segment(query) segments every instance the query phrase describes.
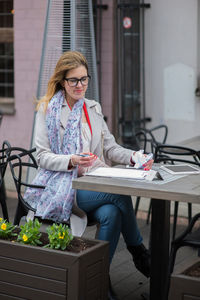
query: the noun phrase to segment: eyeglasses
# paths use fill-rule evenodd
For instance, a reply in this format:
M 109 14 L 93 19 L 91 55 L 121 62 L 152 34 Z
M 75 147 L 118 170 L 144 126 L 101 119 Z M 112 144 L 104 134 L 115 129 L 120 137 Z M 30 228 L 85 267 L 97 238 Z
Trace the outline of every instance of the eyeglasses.
M 91 79 L 90 75 L 86 76 L 85 76 L 79 79 L 77 78 L 65 78 L 63 79 L 67 81 L 69 86 L 72 87 L 76 87 L 78 84 L 79 82 L 79 80 L 83 87 L 84 86 L 88 85 L 88 84 L 90 77 Z

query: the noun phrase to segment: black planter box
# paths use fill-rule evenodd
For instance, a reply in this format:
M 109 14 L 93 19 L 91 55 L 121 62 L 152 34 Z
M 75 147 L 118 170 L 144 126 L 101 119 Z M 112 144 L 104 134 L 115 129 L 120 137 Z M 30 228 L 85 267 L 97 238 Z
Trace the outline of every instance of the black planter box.
M 82 239 L 93 243 L 92 247 L 79 253 L 74 253 L 70 252 L 47 249 L 40 247 L 25 245 L 15 242 L 0 240 L 0 300 L 30 299 L 39 300 L 100 300 L 107 300 L 108 286 L 109 258 L 108 259 L 109 243 L 97 240 Z

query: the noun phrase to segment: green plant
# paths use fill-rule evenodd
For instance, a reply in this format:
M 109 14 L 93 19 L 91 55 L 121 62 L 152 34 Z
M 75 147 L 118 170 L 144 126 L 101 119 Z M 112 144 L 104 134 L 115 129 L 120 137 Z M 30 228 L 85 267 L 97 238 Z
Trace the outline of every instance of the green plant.
M 8 238 L 12 236 L 16 236 L 17 234 L 13 232 L 16 227 L 16 225 L 15 227 L 12 223 L 8 222 L 2 218 L 0 218 L 0 237 L 3 238 Z
M 30 220 L 26 223 L 25 224 L 20 226 L 21 231 L 20 232 L 18 236 L 17 241 L 18 241 L 25 244 L 35 245 L 34 246 L 42 244 L 40 240 L 39 240 L 41 235 L 40 230 L 41 224 L 37 219 L 33 220 Z
M 54 223 L 53 225 L 46 228 L 47 234 L 48 232 L 49 244 L 45 246 L 53 249 L 58 249 L 65 250 L 66 248 L 69 244 L 72 241 L 73 237 L 68 226 L 64 224 L 59 224 Z

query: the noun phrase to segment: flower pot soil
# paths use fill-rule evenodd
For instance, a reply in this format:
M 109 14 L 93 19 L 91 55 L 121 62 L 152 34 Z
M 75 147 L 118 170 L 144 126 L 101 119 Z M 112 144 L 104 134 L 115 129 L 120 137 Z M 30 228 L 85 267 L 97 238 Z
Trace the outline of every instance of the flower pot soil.
M 199 278 L 200 276 L 200 265 L 198 264 L 193 265 L 191 268 L 190 268 L 185 271 L 184 273 L 183 271 L 183 274 L 191 277 L 195 277 Z
M 74 253 L 78 253 L 87 249 L 93 246 L 94 244 L 95 243 L 91 240 L 83 239 L 85 238 L 74 237 L 73 239 L 64 251 L 72 252 Z M 47 233 L 41 232 L 41 235 L 40 240 L 42 244 L 40 245 L 37 246 L 39 247 L 43 247 L 49 244 L 48 237 Z M 13 242 L 16 242 L 17 240 L 17 236 L 14 236 L 7 239 L 3 239 Z M 19 233 L 20 230 L 18 228 L 14 230 L 14 233 Z

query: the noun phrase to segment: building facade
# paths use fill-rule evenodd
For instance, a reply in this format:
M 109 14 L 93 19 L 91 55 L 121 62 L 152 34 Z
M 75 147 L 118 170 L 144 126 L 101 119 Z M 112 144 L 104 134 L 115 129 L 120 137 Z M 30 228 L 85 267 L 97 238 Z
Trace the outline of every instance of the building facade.
M 200 122 L 199 114 L 200 110 L 199 84 L 200 59 L 199 55 L 200 45 L 200 6 L 198 0 L 148 0 L 149 8 L 144 9 L 143 13 L 142 34 L 142 44 L 139 57 L 140 63 L 140 73 L 139 73 L 141 89 L 140 99 L 142 98 L 141 111 L 141 117 L 149 117 L 151 121 L 146 123 L 147 128 L 160 124 L 166 124 L 169 128 L 168 142 L 177 142 L 199 134 Z M 38 81 L 47 6 L 48 0 L 13 0 L 14 17 L 13 30 L 13 38 L 10 42 L 14 42 L 14 63 L 13 67 L 14 73 L 14 90 L 13 95 L 0 94 L 0 108 L 4 113 L 3 119 L 0 129 L 0 142 L 6 139 L 13 145 L 29 148 L 31 141 Z M 101 10 L 101 28 L 97 30 L 96 42 L 98 46 L 98 63 L 100 83 L 100 100 L 104 114 L 107 118 L 107 125 L 119 141 L 120 139 L 120 110 L 123 106 L 120 91 L 122 77 L 118 76 L 121 71 L 119 67 L 120 51 L 122 46 L 119 42 L 119 26 L 135 26 L 134 19 L 127 23 L 126 14 L 121 25 L 118 16 L 120 4 L 140 4 L 140 1 L 127 1 L 105 0 L 93 2 L 97 5 L 106 5 Z M 134 63 L 130 61 L 127 65 L 125 72 L 134 67 Z M 5 40 L 0 36 L 0 44 L 5 44 Z M 130 77 L 130 86 L 135 81 Z M 5 31 L 5 27 L 0 28 L 1 32 Z M 136 51 L 132 48 L 126 51 Z M 125 36 L 131 35 L 126 31 Z M 0 4 L 7 1 L 1 0 Z M 5 55 L 0 58 L 5 59 Z

